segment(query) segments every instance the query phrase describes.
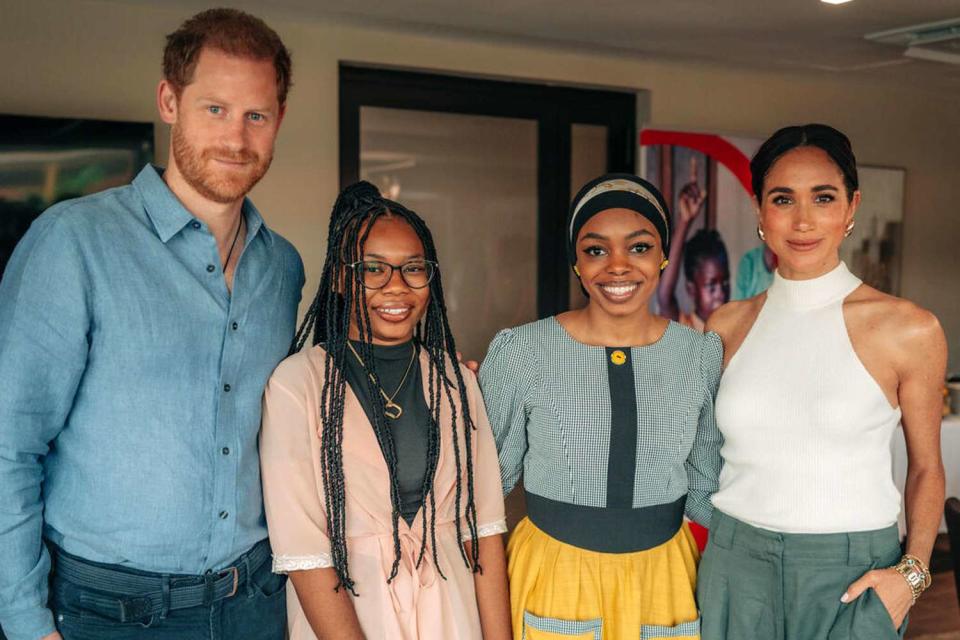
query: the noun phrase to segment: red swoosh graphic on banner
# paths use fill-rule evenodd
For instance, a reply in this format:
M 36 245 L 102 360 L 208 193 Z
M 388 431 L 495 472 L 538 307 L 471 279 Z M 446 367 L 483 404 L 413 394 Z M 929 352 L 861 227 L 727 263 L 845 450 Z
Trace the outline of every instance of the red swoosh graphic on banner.
M 725 166 L 739 181 L 748 194 L 752 197 L 753 193 L 751 182 L 750 160 L 743 152 L 725 139 L 717 135 L 652 129 L 645 129 L 640 134 L 640 145 L 673 145 L 691 148 L 706 154 Z

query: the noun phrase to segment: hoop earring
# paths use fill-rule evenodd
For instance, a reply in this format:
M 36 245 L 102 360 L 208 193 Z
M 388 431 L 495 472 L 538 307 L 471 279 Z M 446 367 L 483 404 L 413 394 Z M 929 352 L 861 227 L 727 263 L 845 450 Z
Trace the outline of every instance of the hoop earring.
M 662 271 L 667 267 L 669 263 L 669 259 L 665 259 L 661 262 L 660 267 L 660 271 Z
M 761 225 L 757 224 L 757 234 L 761 241 L 765 242 L 765 235 Z
M 850 224 L 846 228 L 844 236 L 845 238 L 850 236 L 855 226 L 855 220 L 851 220 Z
M 575 264 L 573 267 L 574 274 L 575 273 L 579 279 L 580 276 L 580 273 L 578 268 Z

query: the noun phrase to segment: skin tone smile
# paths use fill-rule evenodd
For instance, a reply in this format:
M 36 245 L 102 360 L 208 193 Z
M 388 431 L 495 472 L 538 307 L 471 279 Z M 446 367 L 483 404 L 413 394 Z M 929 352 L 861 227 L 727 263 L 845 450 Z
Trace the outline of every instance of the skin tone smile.
M 603 211 L 591 217 L 581 228 L 576 244 L 577 258 L 576 266 L 582 285 L 589 296 L 589 304 L 583 309 L 565 312 L 557 316 L 557 320 L 573 338 L 586 344 L 614 346 L 641 345 L 656 342 L 666 329 L 668 321 L 649 312 L 649 302 L 655 291 L 660 278 L 660 266 L 665 256 L 660 238 L 653 224 L 645 217 L 631 210 L 618 208 Z
M 759 224 L 765 235 L 768 246 L 780 258 L 779 271 L 784 278 L 796 280 L 814 278 L 829 272 L 839 264 L 839 248 L 846 232 L 852 223 L 861 198 L 860 191 L 847 195 L 841 171 L 824 151 L 816 147 L 799 147 L 786 153 L 773 164 L 765 179 L 763 197 L 758 209 Z
M 242 251 L 229 252 L 235 236 L 239 247 L 244 247 L 246 232 L 241 220 L 241 209 L 244 197 L 265 174 L 272 161 L 274 144 L 286 109 L 279 103 L 276 71 L 272 61 L 237 57 L 209 47 L 201 50 L 191 81 L 179 91 L 167 80 L 161 80 L 157 90 L 157 103 L 162 120 L 171 125 L 170 159 L 162 178 L 187 209 L 206 224 L 216 239 L 222 264 L 230 255 L 230 262 L 223 267 L 228 288 L 232 289 L 233 276 Z
M 430 297 L 429 287 L 415 288 L 408 285 L 401 274 L 401 269 L 395 266 L 389 281 L 380 289 L 365 289 L 366 304 L 374 344 L 383 345 L 401 344 L 412 339 L 417 324 L 423 316 Z M 378 261 L 393 265 L 415 265 L 424 261 L 424 249 L 417 235 L 407 222 L 400 218 L 380 217 L 371 228 L 364 247 L 363 261 Z M 354 340 L 362 340 L 356 317 L 351 317 L 350 338 Z M 363 288 L 356 278 L 351 278 L 352 286 Z M 357 269 L 365 269 L 363 265 L 358 265 Z M 364 295 L 358 289 L 357 294 Z

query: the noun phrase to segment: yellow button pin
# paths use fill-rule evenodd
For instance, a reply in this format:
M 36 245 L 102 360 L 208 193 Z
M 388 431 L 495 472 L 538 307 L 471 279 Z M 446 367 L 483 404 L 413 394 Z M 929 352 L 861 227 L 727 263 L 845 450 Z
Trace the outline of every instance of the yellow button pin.
M 626 362 L 627 358 L 626 354 L 621 350 L 616 350 L 611 353 L 610 358 L 613 364 L 618 365 L 622 365 Z

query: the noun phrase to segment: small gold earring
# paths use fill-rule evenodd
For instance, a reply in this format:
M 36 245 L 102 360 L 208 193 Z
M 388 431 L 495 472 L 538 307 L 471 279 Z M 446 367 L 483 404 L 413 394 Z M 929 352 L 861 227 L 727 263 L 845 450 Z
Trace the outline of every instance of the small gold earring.
M 579 278 L 580 274 L 578 267 L 575 264 L 573 267 L 574 274 L 575 273 Z
M 765 235 L 761 225 L 758 224 L 757 229 L 757 234 L 760 239 L 765 242 Z
M 662 271 L 667 267 L 669 263 L 669 259 L 665 259 L 661 262 L 660 266 L 660 270 Z
M 845 231 L 844 237 L 849 237 L 851 234 L 855 226 L 855 220 L 851 220 L 850 224 L 847 227 Z

